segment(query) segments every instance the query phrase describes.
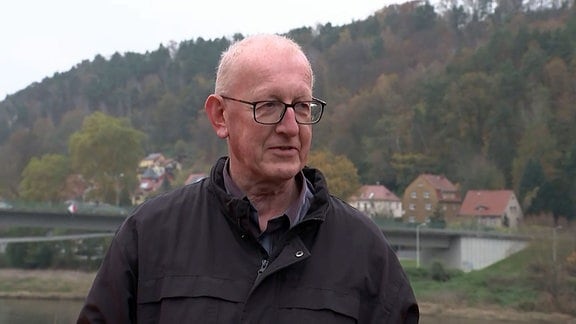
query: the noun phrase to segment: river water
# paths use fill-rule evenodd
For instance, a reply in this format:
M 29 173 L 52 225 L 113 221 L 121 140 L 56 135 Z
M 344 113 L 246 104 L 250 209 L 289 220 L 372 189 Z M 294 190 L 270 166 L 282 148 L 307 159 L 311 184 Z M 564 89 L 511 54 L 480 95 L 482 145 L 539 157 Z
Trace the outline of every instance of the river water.
M 70 324 L 75 323 L 76 318 L 82 305 L 82 301 L 58 300 L 13 299 L 0 299 L 0 324 Z M 533 324 L 533 323 L 478 319 L 471 319 L 440 317 L 421 315 L 420 324 Z

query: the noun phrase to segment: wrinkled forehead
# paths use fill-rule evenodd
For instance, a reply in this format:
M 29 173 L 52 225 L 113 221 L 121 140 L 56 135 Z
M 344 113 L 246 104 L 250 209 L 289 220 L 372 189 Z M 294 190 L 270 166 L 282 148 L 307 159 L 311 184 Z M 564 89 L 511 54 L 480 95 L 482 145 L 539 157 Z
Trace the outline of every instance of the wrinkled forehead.
M 279 73 L 291 71 L 296 71 L 302 74 L 303 78 L 312 82 L 312 72 L 310 64 L 307 58 L 302 52 L 289 47 L 287 48 L 261 47 L 263 48 L 251 48 L 242 55 L 238 57 L 238 61 L 235 65 L 238 69 L 236 72 L 240 74 L 252 73 L 256 75 L 265 75 L 271 73 Z

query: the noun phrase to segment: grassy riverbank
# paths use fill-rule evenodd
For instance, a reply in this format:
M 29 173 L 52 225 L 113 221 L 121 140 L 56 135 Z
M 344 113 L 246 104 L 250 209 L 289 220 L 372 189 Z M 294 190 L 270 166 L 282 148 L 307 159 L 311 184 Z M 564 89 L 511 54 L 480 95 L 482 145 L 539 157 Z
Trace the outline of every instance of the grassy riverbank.
M 550 253 L 541 253 L 545 247 L 530 247 L 514 255 L 483 270 L 466 273 L 445 270 L 438 264 L 425 269 L 416 269 L 415 267 L 405 266 L 418 299 L 444 305 L 458 305 L 468 307 L 487 308 L 494 307 L 514 310 L 522 312 L 563 313 L 576 317 L 576 276 L 567 270 L 562 258 L 558 258 L 558 264 L 553 264 L 549 259 Z
M 83 299 L 86 295 L 94 278 L 95 273 L 89 273 L 77 271 L 61 270 L 33 270 L 11 269 L 0 269 L 0 298 L 36 298 L 40 299 L 44 298 L 65 299 Z

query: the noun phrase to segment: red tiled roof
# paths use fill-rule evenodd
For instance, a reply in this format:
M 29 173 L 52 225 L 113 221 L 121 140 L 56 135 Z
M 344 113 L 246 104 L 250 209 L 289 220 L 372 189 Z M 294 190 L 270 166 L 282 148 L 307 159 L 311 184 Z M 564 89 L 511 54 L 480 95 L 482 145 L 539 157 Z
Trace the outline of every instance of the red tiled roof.
M 381 185 L 363 185 L 355 196 L 350 199 L 355 200 L 374 200 L 397 201 L 401 201 L 395 194 L 388 190 L 385 186 Z
M 513 196 L 513 190 L 469 190 L 467 193 L 460 209 L 460 215 L 494 216 L 503 215 L 510 200 Z
M 426 174 L 422 174 L 422 176 L 426 181 L 430 183 L 431 186 L 442 191 L 456 191 L 457 189 L 455 185 L 449 180 L 445 177 L 441 175 Z

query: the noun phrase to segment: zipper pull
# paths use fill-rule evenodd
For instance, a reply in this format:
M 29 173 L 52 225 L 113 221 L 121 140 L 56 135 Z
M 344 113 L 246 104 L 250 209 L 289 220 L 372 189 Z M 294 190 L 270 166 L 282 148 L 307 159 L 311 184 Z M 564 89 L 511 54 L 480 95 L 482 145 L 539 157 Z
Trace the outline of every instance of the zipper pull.
M 262 259 L 261 266 L 259 270 L 258 271 L 258 275 L 262 274 L 264 272 L 268 265 L 269 264 L 268 259 Z

